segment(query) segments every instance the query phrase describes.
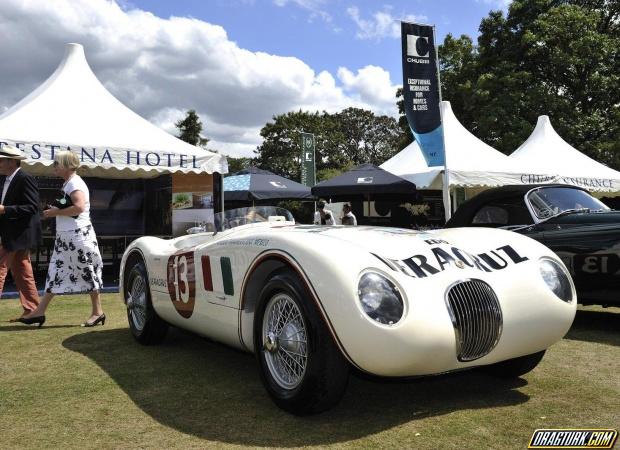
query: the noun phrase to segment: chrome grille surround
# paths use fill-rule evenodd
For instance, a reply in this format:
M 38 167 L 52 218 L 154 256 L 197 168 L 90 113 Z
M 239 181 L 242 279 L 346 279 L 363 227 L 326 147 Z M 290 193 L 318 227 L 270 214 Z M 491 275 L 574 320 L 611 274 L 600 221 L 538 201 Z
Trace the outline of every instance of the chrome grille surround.
M 497 297 L 491 286 L 482 280 L 474 279 L 465 279 L 451 285 L 446 292 L 445 301 L 454 327 L 458 360 L 464 362 L 476 360 L 488 354 L 497 344 L 501 335 L 503 321 L 501 308 Z

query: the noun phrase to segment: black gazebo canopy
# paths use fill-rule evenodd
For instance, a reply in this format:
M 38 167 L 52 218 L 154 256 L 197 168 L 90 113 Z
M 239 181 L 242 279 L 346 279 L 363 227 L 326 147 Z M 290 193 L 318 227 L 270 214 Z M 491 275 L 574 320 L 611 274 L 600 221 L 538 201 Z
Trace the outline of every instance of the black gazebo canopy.
M 313 196 L 337 199 L 341 198 L 346 200 L 347 198 L 361 196 L 365 197 L 372 196 L 385 196 L 389 195 L 398 196 L 416 195 L 416 185 L 404 179 L 390 173 L 372 164 L 362 164 L 345 173 L 317 184 L 311 189 Z
M 313 196 L 309 187 L 275 174 L 271 172 L 254 167 L 250 167 L 224 178 L 224 201 L 247 201 L 251 202 L 265 200 L 282 200 L 286 199 L 305 200 L 313 200 Z

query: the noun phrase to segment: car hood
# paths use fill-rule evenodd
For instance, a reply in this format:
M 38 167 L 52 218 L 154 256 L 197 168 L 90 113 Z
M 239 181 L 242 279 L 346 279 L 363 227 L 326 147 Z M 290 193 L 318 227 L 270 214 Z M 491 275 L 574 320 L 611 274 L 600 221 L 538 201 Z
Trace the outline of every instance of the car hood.
M 355 247 L 386 258 L 400 260 L 408 258 L 415 254 L 421 254 L 432 255 L 431 251 L 433 247 L 441 247 L 449 251 L 453 248 L 475 254 L 494 250 L 507 245 L 517 244 L 521 247 L 540 244 L 525 236 L 503 230 L 491 229 L 467 228 L 441 229 L 422 231 L 394 228 L 359 226 L 355 227 L 335 226 L 294 226 L 285 231 L 296 233 L 306 233 L 314 237 L 308 241 L 320 242 L 319 246 L 328 251 L 339 244 L 343 244 L 341 248 L 350 248 Z M 290 236 L 293 240 L 297 240 L 295 236 Z
M 614 211 L 598 212 L 588 212 L 569 214 L 550 219 L 547 223 L 562 224 L 588 225 L 611 224 L 618 224 L 620 227 L 620 211 Z

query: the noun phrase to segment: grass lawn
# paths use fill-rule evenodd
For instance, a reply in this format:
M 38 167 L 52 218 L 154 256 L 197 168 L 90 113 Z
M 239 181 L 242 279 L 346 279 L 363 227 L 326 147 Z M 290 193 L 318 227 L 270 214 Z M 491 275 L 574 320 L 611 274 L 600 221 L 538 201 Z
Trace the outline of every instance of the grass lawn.
M 128 329 L 124 307 L 116 294 L 107 294 L 103 302 L 108 320 L 105 326 L 91 329 L 78 327 L 91 311 L 88 296 L 56 297 L 47 313 L 47 322 L 41 330 L 6 321 L 20 312 L 17 300 L 0 300 L 0 448 L 161 448 L 334 446 L 343 448 L 496 449 L 525 449 L 534 429 L 550 427 L 620 427 L 620 308 L 580 308 L 574 326 L 565 339 L 551 348 L 539 366 L 524 378 L 513 381 L 501 381 L 474 371 L 410 381 L 384 381 L 353 376 L 343 401 L 333 410 L 313 417 L 297 418 L 281 411 L 270 401 L 259 380 L 254 356 L 173 329 L 162 346 L 144 347 L 134 342 Z

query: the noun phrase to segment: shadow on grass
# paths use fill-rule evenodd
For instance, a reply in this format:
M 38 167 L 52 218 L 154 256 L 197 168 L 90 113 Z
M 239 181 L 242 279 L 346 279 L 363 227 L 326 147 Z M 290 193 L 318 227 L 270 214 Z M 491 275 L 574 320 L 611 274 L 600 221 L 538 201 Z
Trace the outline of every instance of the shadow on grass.
M 620 311 L 617 307 L 612 309 L 601 311 L 578 310 L 572 326 L 565 338 L 565 339 L 593 342 L 602 343 L 616 346 L 620 346 Z
M 473 371 L 444 376 L 396 382 L 389 382 L 353 376 L 341 403 L 328 412 L 314 416 L 299 418 L 281 411 L 270 400 L 260 381 L 254 356 L 177 330 L 171 330 L 164 344 L 154 347 L 141 346 L 135 342 L 126 328 L 77 334 L 62 342 L 67 349 L 85 355 L 101 367 L 143 411 L 164 425 L 185 433 L 213 441 L 252 446 L 289 446 L 322 445 L 353 440 L 382 431 L 415 419 L 443 415 L 455 410 L 486 408 L 519 404 L 528 400 L 528 396 L 514 389 L 527 383 L 521 379 L 510 381 L 498 380 Z
M 23 331 L 32 330 L 32 331 L 41 329 L 41 330 L 45 329 L 68 328 L 73 328 L 80 327 L 80 325 L 58 325 L 48 326 L 44 325 L 40 329 L 37 324 L 31 325 L 23 325 L 18 323 L 14 323 L 14 324 L 6 326 L 0 326 L 0 332 L 4 332 Z

